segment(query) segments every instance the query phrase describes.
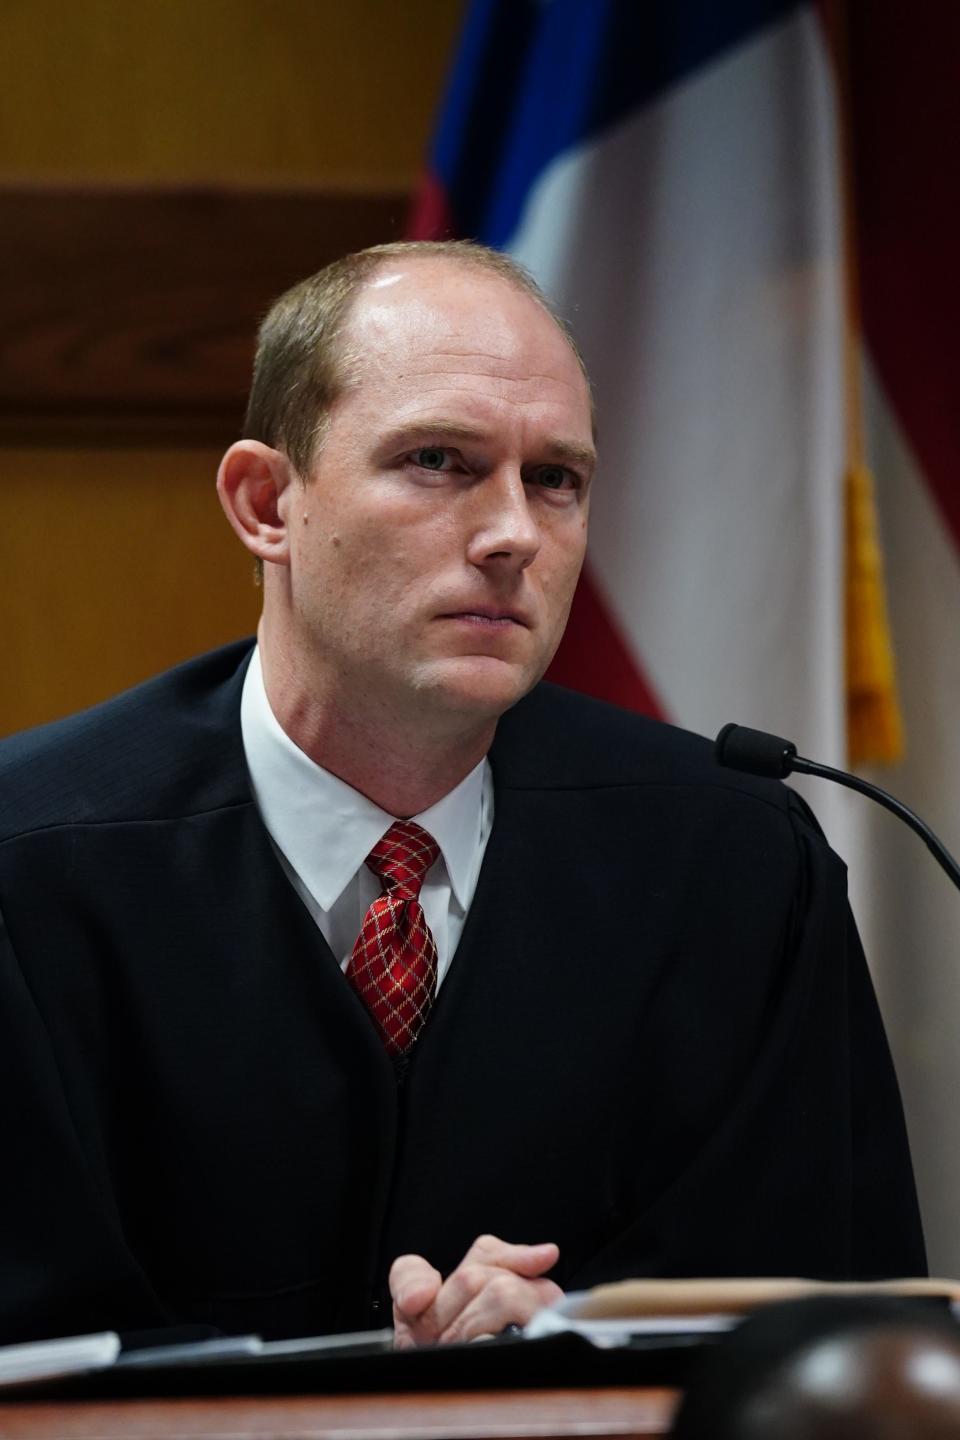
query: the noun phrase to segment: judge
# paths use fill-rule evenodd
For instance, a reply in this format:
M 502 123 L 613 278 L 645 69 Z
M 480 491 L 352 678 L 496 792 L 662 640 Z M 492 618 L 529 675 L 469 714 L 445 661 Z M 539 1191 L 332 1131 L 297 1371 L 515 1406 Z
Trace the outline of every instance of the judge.
M 800 798 L 783 787 L 718 770 L 705 740 L 539 683 L 560 639 L 584 554 L 595 461 L 591 395 L 579 356 L 535 285 L 511 262 L 477 246 L 409 244 L 349 256 L 281 297 L 262 328 L 245 434 L 224 456 L 217 485 L 229 522 L 263 571 L 263 612 L 257 638 L 187 664 L 91 711 L 0 746 L 0 1088 L 7 1179 L 0 1189 L 0 1339 L 190 1323 L 281 1336 L 395 1322 L 399 1344 L 473 1337 L 521 1322 L 564 1289 L 629 1275 L 883 1276 L 924 1270 L 922 1241 L 896 1080 L 845 894 L 845 874 Z

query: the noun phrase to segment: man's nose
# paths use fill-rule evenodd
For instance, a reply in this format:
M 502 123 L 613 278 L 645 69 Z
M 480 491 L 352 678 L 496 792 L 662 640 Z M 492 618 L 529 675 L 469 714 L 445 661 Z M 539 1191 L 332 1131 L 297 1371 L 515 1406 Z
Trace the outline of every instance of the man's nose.
M 518 471 L 502 470 L 489 475 L 475 489 L 477 509 L 468 548 L 468 560 L 479 566 L 502 563 L 520 570 L 529 565 L 538 553 L 541 542 L 540 530 L 532 511 L 527 487 Z

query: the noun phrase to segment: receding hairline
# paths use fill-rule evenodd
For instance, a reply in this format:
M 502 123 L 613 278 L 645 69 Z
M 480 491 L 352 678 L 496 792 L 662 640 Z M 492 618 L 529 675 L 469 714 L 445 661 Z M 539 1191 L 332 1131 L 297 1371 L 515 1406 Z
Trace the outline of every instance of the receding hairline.
M 415 269 L 439 265 L 462 273 L 465 277 L 485 276 L 494 282 L 501 282 L 513 292 L 529 299 L 546 318 L 550 320 L 574 357 L 589 390 L 590 382 L 584 361 L 568 328 L 534 278 L 517 262 L 505 257 L 503 266 L 495 264 L 490 257 L 498 254 L 479 247 L 472 251 L 464 241 L 462 250 L 415 248 L 425 242 L 397 242 L 394 246 L 374 247 L 364 254 L 378 257 L 375 266 L 359 280 L 349 296 L 342 313 L 344 331 L 348 328 L 358 302 L 372 290 L 389 282 L 406 278 L 410 264 Z
M 338 362 L 343 389 L 351 384 L 347 373 L 352 365 L 363 361 L 362 347 L 351 353 L 352 324 L 356 310 L 362 299 L 386 279 L 403 280 L 407 273 L 403 267 L 409 263 L 421 268 L 437 264 L 459 271 L 466 276 L 484 275 L 495 281 L 500 281 L 514 293 L 528 298 L 552 325 L 574 360 L 585 385 L 593 435 L 596 440 L 596 425 L 592 387 L 584 360 L 568 327 L 532 275 L 521 264 L 504 255 L 502 267 L 493 261 L 500 253 L 482 247 L 470 248 L 470 242 L 450 242 L 450 249 L 432 249 L 422 242 L 397 242 L 361 252 L 367 256 L 378 255 L 378 262 L 353 288 L 342 310 Z

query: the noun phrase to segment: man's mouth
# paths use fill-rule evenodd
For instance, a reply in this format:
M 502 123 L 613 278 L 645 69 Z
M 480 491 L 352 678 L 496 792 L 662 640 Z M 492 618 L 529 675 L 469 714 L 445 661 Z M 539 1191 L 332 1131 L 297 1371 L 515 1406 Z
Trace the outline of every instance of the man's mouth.
M 474 624 L 482 628 L 499 628 L 503 629 L 515 626 L 530 628 L 530 622 L 521 612 L 499 607 L 480 606 L 444 614 L 441 618 Z

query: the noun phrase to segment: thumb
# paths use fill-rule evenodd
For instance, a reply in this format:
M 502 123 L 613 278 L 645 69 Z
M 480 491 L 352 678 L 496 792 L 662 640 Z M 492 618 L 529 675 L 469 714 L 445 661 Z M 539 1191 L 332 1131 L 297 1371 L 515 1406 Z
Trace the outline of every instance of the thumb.
M 395 1309 L 407 1318 L 416 1318 L 433 1304 L 442 1284 L 442 1275 L 420 1255 L 406 1255 L 397 1258 L 391 1267 L 389 1278 L 389 1288 Z

